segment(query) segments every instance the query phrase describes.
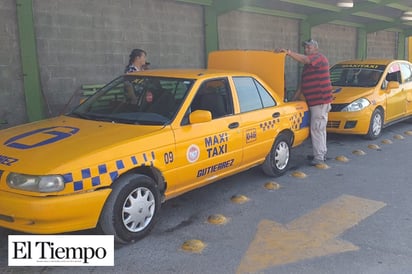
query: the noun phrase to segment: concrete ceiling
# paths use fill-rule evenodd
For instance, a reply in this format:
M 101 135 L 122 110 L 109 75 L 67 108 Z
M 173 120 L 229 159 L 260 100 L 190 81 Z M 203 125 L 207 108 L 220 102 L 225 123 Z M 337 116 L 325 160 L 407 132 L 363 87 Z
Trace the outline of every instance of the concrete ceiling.
M 342 8 L 337 6 L 337 0 L 177 0 L 177 1 L 208 6 L 212 6 L 220 14 L 234 10 L 239 10 L 243 11 L 295 19 L 305 21 L 311 26 L 328 23 L 349 26 L 363 29 L 368 33 L 384 30 L 401 32 L 406 36 L 412 36 L 412 21 L 407 22 L 400 19 L 404 11 L 412 11 L 412 0 L 353 0 L 354 4 L 354 8 Z

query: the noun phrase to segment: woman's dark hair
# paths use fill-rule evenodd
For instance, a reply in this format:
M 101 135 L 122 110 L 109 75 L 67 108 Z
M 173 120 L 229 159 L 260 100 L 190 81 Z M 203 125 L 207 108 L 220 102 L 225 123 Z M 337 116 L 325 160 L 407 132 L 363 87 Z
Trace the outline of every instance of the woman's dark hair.
M 141 49 L 133 49 L 130 54 L 129 57 L 129 61 L 127 66 L 126 67 L 126 71 L 127 69 L 134 61 L 136 57 L 139 57 L 143 55 L 141 54 L 143 54 L 147 55 L 145 50 Z

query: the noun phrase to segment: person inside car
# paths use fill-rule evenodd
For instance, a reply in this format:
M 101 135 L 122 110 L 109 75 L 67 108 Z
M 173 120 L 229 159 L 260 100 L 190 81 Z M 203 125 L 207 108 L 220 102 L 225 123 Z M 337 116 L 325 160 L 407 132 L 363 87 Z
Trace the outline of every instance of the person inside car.
M 141 49 L 133 49 L 130 54 L 129 57 L 129 61 L 125 68 L 124 73 L 128 74 L 129 73 L 145 70 L 148 68 L 148 64 L 151 64 L 146 61 L 147 54 L 145 50 Z M 135 92 L 132 84 L 128 82 L 125 82 L 125 90 L 126 94 L 127 102 L 131 104 L 137 104 L 137 103 L 139 99 Z

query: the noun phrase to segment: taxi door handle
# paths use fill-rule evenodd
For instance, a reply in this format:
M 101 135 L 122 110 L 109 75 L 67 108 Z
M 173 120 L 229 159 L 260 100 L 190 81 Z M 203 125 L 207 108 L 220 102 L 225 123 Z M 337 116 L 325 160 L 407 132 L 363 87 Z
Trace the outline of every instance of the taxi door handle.
M 280 117 L 280 113 L 278 112 L 276 112 L 272 114 L 273 119 L 274 118 L 276 118 Z
M 228 128 L 231 129 L 233 129 L 239 127 L 239 123 L 238 122 L 234 122 L 230 124 L 229 124 Z

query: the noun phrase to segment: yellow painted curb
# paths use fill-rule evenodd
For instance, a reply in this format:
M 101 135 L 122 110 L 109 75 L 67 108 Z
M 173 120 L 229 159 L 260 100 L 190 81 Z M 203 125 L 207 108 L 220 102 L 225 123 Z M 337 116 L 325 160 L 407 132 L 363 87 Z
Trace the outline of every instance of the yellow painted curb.
M 266 183 L 265 183 L 264 187 L 269 190 L 276 190 L 280 188 L 280 185 L 278 183 L 274 182 L 268 182 Z
M 403 140 L 404 138 L 405 137 L 399 134 L 396 134 L 395 136 L 394 134 L 394 138 L 399 140 Z
M 182 250 L 190 252 L 199 253 L 201 253 L 205 247 L 206 246 L 201 240 L 193 239 L 191 240 L 186 241 L 181 245 Z
M 306 178 L 307 176 L 306 174 L 300 171 L 296 171 L 292 173 L 293 178 L 294 177 L 301 178 Z
M 361 156 L 366 154 L 364 151 L 360 150 L 354 150 L 352 153 L 356 155 L 357 155 Z
M 349 159 L 346 157 L 342 155 L 338 156 L 334 159 L 341 162 L 349 162 Z
M 208 218 L 208 222 L 212 224 L 219 225 L 228 223 L 227 222 L 227 218 L 224 216 L 220 214 L 216 214 L 214 215 L 210 215 Z
M 385 144 L 392 144 L 393 142 L 392 141 L 388 139 L 386 139 L 382 140 L 382 143 Z
M 246 202 L 249 201 L 249 198 L 245 197 L 247 196 L 241 195 L 235 195 L 231 197 L 231 200 L 232 202 L 241 204 Z
M 377 150 L 380 149 L 379 145 L 375 144 L 369 144 L 368 147 L 369 149 L 373 149 Z

